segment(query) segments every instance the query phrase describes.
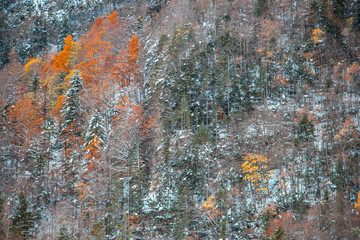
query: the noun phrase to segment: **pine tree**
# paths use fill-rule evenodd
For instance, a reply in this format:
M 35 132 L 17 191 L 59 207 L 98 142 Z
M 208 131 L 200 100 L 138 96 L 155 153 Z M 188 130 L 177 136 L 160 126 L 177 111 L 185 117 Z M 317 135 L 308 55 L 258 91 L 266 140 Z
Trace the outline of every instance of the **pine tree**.
M 85 146 L 87 146 L 91 144 L 94 140 L 96 137 L 102 147 L 103 144 L 105 139 L 105 128 L 103 124 L 103 120 L 100 114 L 99 113 L 95 113 L 91 119 L 88 127 L 87 132 L 85 136 Z
M 227 227 L 226 229 L 226 222 L 225 218 L 222 222 L 220 233 L 220 234 L 219 238 L 222 239 L 226 239 L 227 236 L 226 231 Z
M 283 226 L 278 226 L 276 230 L 274 231 L 274 235 L 269 239 L 272 240 L 280 240 L 284 238 L 281 236 L 283 236 L 285 232 L 283 228 L 281 227 Z
M 343 167 L 343 161 L 340 159 L 338 159 L 335 170 L 335 172 L 332 177 L 331 180 L 333 184 L 335 184 L 338 190 L 343 189 L 345 182 L 345 175 L 346 173 Z
M 4 222 L 5 218 L 4 207 L 4 198 L 1 188 L 0 191 L 0 236 L 5 236 L 5 229 Z
M 64 105 L 62 110 L 63 118 L 63 122 L 61 127 L 62 129 L 63 130 L 69 127 L 70 127 L 70 125 L 74 124 L 73 129 L 74 129 L 73 134 L 77 135 L 78 136 L 80 135 L 79 130 L 81 127 L 82 119 L 80 101 L 80 91 L 84 88 L 83 85 L 83 81 L 78 71 L 76 71 L 70 83 L 71 87 L 70 88 L 66 94 L 66 98 L 64 101 Z
M 333 4 L 332 2 L 333 8 L 333 12 L 335 16 L 341 19 L 344 19 L 346 12 L 346 0 L 333 0 Z
M 33 48 L 35 52 L 42 51 L 46 46 L 48 42 L 48 32 L 47 32 L 45 24 L 38 19 L 37 18 L 34 22 L 33 35 Z
M 176 205 L 176 209 L 175 224 L 173 235 L 174 239 L 184 239 L 185 235 L 184 231 L 187 226 L 186 221 L 188 216 L 187 215 L 188 210 L 189 206 L 188 204 L 188 200 L 190 196 L 190 193 L 187 187 L 184 187 L 182 190 L 177 203 Z
M 33 235 L 33 229 L 35 225 L 35 217 L 34 213 L 28 210 L 29 203 L 26 199 L 25 195 L 22 191 L 18 196 L 19 200 L 19 204 L 17 208 L 16 212 L 12 218 L 12 221 L 11 232 L 15 234 L 16 237 L 20 237 L 23 239 L 30 239 Z
M 67 228 L 65 225 L 62 225 L 60 229 L 59 238 L 58 236 L 57 240 L 71 240 L 71 238 Z
M 99 222 L 94 223 L 92 227 L 92 231 L 91 229 L 90 234 L 93 238 L 93 239 L 98 240 L 104 239 L 104 234 L 105 236 L 104 230 L 104 226 L 103 222 L 99 221 Z
M 314 130 L 314 125 L 310 119 L 309 118 L 307 114 L 303 114 L 302 118 L 298 124 L 298 128 L 297 133 L 299 140 L 303 141 L 304 142 L 310 140 L 313 134 Z

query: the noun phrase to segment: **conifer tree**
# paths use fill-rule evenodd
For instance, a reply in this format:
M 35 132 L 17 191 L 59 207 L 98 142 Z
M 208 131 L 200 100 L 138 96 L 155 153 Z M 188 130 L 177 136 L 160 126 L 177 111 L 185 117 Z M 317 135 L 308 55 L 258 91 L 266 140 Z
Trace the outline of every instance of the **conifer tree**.
M 4 207 L 4 198 L 1 188 L 0 191 L 0 236 L 5 236 L 5 229 L 4 222 L 5 218 Z
M 176 214 L 175 225 L 173 235 L 174 239 L 184 239 L 185 235 L 184 231 L 187 225 L 186 222 L 187 218 L 187 214 L 189 206 L 188 204 L 188 200 L 190 196 L 190 193 L 187 187 L 184 187 L 181 192 L 179 197 L 178 202 L 176 205 Z
M 70 88 L 66 94 L 66 99 L 64 100 L 64 104 L 62 112 L 63 116 L 63 122 L 61 127 L 63 131 L 66 128 L 70 127 L 70 125 L 74 124 L 72 128 L 74 129 L 73 134 L 79 136 L 80 134 L 79 130 L 81 126 L 81 121 L 82 117 L 81 115 L 80 96 L 80 92 L 83 88 L 83 81 L 78 71 L 76 71 L 70 83 L 71 87 Z
M 226 227 L 226 222 L 225 218 L 222 222 L 220 233 L 220 234 L 219 238 L 222 239 L 226 239 L 227 236 L 226 231 L 227 230 Z
M 62 225 L 60 229 L 59 238 L 58 236 L 57 240 L 71 240 L 71 238 L 67 228 L 65 225 Z
M 274 235 L 269 239 L 272 240 L 280 240 L 284 238 L 281 236 L 283 236 L 285 232 L 283 228 L 281 227 L 283 226 L 278 226 L 276 230 L 274 231 Z
M 29 211 L 28 207 L 29 205 L 28 201 L 26 199 L 25 195 L 22 191 L 18 196 L 19 200 L 19 204 L 18 204 L 16 212 L 12 218 L 12 221 L 11 232 L 15 234 L 16 238 L 29 239 L 33 236 L 33 229 L 35 225 L 35 216 L 33 212 Z
M 297 129 L 298 138 L 302 141 L 306 141 L 310 140 L 313 134 L 314 130 L 314 125 L 310 119 L 309 120 L 308 114 L 304 114 L 298 124 L 298 131 Z
M 105 128 L 103 124 L 103 120 L 100 114 L 98 112 L 94 114 L 90 121 L 89 126 L 87 130 L 87 132 L 85 136 L 85 144 L 86 146 L 90 145 L 95 138 L 99 141 L 100 145 L 103 145 L 105 138 Z

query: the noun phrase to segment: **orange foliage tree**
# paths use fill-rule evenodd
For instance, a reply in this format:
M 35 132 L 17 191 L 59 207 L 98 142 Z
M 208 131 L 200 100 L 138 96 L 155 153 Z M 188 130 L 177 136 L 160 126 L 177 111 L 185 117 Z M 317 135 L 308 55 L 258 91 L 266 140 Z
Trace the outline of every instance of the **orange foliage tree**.
M 356 214 L 360 215 L 360 192 L 359 190 L 357 197 L 357 203 L 354 204 L 354 207 Z
M 201 207 L 202 210 L 205 211 L 209 219 L 210 220 L 214 220 L 217 216 L 221 214 L 222 212 L 217 208 L 215 198 L 214 196 L 210 196 L 208 200 L 205 201 Z
M 30 99 L 24 99 L 26 100 L 19 101 L 11 108 L 7 114 L 12 122 L 14 128 L 17 133 L 16 135 L 17 137 L 15 140 L 16 144 L 24 146 L 26 149 L 30 143 L 30 141 L 36 134 L 40 132 L 40 127 L 42 120 L 39 108 L 33 105 Z
M 113 47 L 110 42 L 106 40 L 106 36 L 109 29 L 109 24 L 105 24 L 109 21 L 113 21 L 113 19 L 105 19 L 98 17 L 93 26 L 89 32 L 85 36 L 80 39 L 81 47 L 80 54 L 80 58 L 81 62 L 77 66 L 77 68 L 80 72 L 84 80 L 84 86 L 86 87 L 89 85 L 95 84 L 100 81 L 105 81 L 104 74 L 107 75 L 107 72 L 103 69 L 108 65 L 108 61 Z
M 115 81 L 122 84 L 124 86 L 128 86 L 131 82 L 135 82 L 137 81 L 139 76 L 138 67 L 138 61 L 140 54 L 140 45 L 137 34 L 136 36 L 135 34 L 130 41 L 129 48 L 125 51 L 120 52 L 117 58 L 116 59 L 116 63 L 112 69 L 113 75 L 114 76 L 116 80 Z
M 64 43 L 65 41 L 62 52 L 61 50 L 58 55 L 54 57 L 53 61 L 54 61 L 53 65 L 55 73 L 56 72 L 65 72 L 65 73 L 69 72 L 70 68 L 70 61 L 69 57 L 71 53 L 71 49 L 73 45 L 72 37 L 73 36 L 69 35 L 65 38 Z

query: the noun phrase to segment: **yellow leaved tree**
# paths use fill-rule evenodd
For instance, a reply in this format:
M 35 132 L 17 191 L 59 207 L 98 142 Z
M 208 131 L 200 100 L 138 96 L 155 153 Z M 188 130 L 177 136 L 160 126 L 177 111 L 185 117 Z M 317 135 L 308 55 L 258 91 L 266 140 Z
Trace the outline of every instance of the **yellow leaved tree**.
M 206 214 L 209 219 L 210 220 L 214 220 L 217 216 L 221 214 L 222 212 L 217 208 L 215 198 L 214 196 L 210 196 L 203 204 L 201 207 L 201 208 Z
M 312 35 L 313 42 L 314 44 L 323 42 L 325 33 L 321 30 L 321 29 L 317 28 L 313 30 L 313 37 Z
M 257 154 L 249 154 L 244 157 L 244 163 L 241 165 L 243 173 L 245 174 L 244 180 L 248 181 L 250 184 L 251 188 L 254 187 L 256 191 L 264 191 L 268 190 L 268 189 L 260 187 L 261 183 L 267 180 L 271 177 L 271 174 L 269 170 L 268 172 L 268 166 L 270 162 L 268 158 L 263 155 Z
M 354 207 L 356 214 L 358 214 L 359 216 L 360 212 L 360 192 L 359 190 L 358 195 L 357 203 L 355 203 Z

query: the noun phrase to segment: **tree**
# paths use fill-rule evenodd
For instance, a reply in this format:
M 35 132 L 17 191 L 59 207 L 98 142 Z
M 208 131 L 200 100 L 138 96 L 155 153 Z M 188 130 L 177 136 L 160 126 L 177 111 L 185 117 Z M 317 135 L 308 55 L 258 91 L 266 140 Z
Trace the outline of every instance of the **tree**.
M 90 163 L 89 164 L 91 169 L 91 166 L 95 166 L 97 163 L 93 162 L 99 158 L 99 154 L 100 148 L 104 146 L 105 134 L 105 128 L 103 124 L 103 120 L 100 115 L 99 113 L 95 113 L 91 119 L 85 137 L 85 143 L 84 147 L 87 154 L 87 158 Z
M 4 202 L 5 202 L 3 194 L 1 188 L 0 191 L 0 236 L 5 236 L 5 219 L 4 206 Z
M 244 157 L 244 162 L 241 166 L 244 174 L 245 174 L 244 180 L 249 181 L 251 186 L 255 186 L 256 191 L 261 190 L 266 190 L 268 189 L 262 188 L 260 188 L 260 184 L 270 178 L 271 175 L 268 170 L 268 164 L 271 163 L 269 159 L 262 155 L 250 154 L 249 154 Z
M 80 131 L 78 130 L 82 128 L 82 121 L 83 117 L 81 113 L 80 98 L 80 92 L 83 88 L 83 81 L 78 71 L 76 71 L 70 83 L 70 88 L 66 94 L 66 98 L 64 101 L 62 111 L 63 119 L 61 127 L 63 131 L 70 127 L 74 130 L 73 133 L 75 135 L 80 136 Z
M 359 216 L 360 212 L 360 192 L 359 190 L 357 197 L 357 201 L 354 205 L 354 207 L 356 214 L 358 214 Z
M 24 155 L 31 143 L 31 141 L 40 131 L 40 126 L 42 121 L 42 117 L 39 112 L 40 110 L 38 107 L 33 105 L 30 99 L 24 99 L 26 100 L 16 102 L 15 106 L 14 106 L 8 110 L 7 114 L 13 126 L 13 131 L 17 133 L 13 141 L 15 145 L 21 145 L 20 154 Z
M 28 207 L 29 205 L 28 201 L 26 199 L 24 192 L 21 192 L 18 197 L 19 201 L 16 212 L 12 218 L 12 221 L 11 232 L 15 234 L 16 237 L 20 237 L 23 239 L 30 239 L 33 235 L 34 234 L 33 229 L 35 225 L 35 216 L 33 212 L 29 211 Z
M 313 43 L 315 44 L 323 42 L 324 38 L 324 34 L 325 34 L 321 29 L 317 28 L 313 30 L 313 37 L 312 35 Z
M 64 43 L 63 50 L 59 52 L 60 53 L 53 58 L 54 64 L 53 62 L 54 71 L 57 72 L 65 72 L 65 73 L 69 72 L 70 68 L 71 60 L 71 51 L 73 47 L 74 43 L 72 40 L 72 36 L 70 35 L 69 35 L 64 39 Z
M 113 78 L 115 78 L 115 83 L 119 83 L 123 86 L 128 86 L 131 82 L 137 82 L 139 77 L 138 64 L 138 60 L 140 56 L 140 44 L 137 35 L 134 35 L 130 41 L 129 46 L 126 50 L 119 53 L 116 59 L 116 62 L 112 68 Z
M 304 113 L 302 117 L 298 124 L 298 129 L 297 131 L 298 139 L 304 142 L 310 140 L 313 134 L 314 130 L 314 125 L 308 115 L 308 114 Z
M 57 240 L 71 240 L 71 238 L 67 228 L 65 225 L 62 225 L 60 229 L 59 238 L 58 236 Z
M 80 39 L 81 46 L 81 50 L 79 56 L 81 61 L 76 67 L 79 71 L 84 80 L 85 87 L 87 87 L 89 84 L 94 85 L 101 83 L 102 80 L 100 76 L 106 75 L 108 73 L 104 69 L 109 63 L 110 52 L 113 48 L 110 42 L 105 39 L 106 36 L 109 30 L 109 26 L 105 23 L 109 20 L 98 17 L 95 22 L 91 29 L 86 36 Z
M 190 193 L 186 186 L 184 187 L 181 192 L 178 201 L 176 205 L 175 222 L 174 230 L 173 235 L 175 239 L 184 239 L 185 235 L 184 231 L 187 227 L 188 211 L 189 206 L 188 201 L 189 201 Z
M 283 228 L 281 227 L 283 226 L 278 226 L 276 230 L 274 231 L 274 235 L 269 239 L 272 240 L 279 240 L 283 239 L 282 236 L 283 236 L 285 232 Z
M 216 204 L 215 198 L 214 196 L 210 196 L 208 200 L 205 201 L 201 207 L 202 210 L 205 211 L 206 215 L 207 215 L 209 220 L 213 220 L 219 216 L 222 213 L 218 208 Z

